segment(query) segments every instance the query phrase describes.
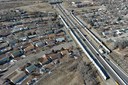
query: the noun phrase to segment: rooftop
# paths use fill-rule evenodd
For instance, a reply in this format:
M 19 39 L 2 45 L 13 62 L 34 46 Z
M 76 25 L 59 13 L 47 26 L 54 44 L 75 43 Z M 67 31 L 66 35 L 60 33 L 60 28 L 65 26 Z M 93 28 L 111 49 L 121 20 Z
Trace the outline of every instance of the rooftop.
M 37 69 L 37 67 L 33 64 L 25 68 L 26 72 L 31 73 Z

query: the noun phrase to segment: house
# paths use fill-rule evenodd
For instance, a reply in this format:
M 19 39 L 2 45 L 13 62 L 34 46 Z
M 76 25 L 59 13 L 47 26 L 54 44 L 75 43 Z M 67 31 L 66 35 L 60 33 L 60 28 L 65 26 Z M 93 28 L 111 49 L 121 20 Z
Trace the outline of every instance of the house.
M 6 42 L 0 44 L 0 49 L 2 49 L 9 46 L 10 45 Z
M 83 3 L 81 1 L 77 0 L 78 1 L 73 2 L 75 1 L 71 2 L 72 6 L 77 7 L 77 5 Z
M 65 34 L 65 32 L 61 32 L 56 34 L 58 36 L 64 36 Z
M 16 33 L 24 30 L 22 29 L 24 28 L 20 28 L 14 27 L 11 32 L 12 33 Z
M 119 35 L 123 34 L 124 33 L 118 30 L 116 30 L 116 34 Z
M 48 55 L 52 60 L 58 59 L 63 57 L 62 56 L 61 53 L 52 53 Z
M 39 38 L 35 37 L 37 38 L 32 38 L 31 41 L 33 42 L 40 41 L 40 38 L 38 37 Z
M 72 6 L 80 8 L 80 7 L 89 6 L 93 5 L 94 4 L 92 0 L 87 0 L 82 2 L 79 0 L 78 1 L 72 2 Z
M 79 7 L 83 7 L 87 5 L 86 3 L 80 3 L 75 5 L 77 6 L 75 7 L 81 8 Z
M 79 0 L 77 0 L 70 3 L 74 4 L 78 4 L 83 3 Z
M 102 32 L 102 34 L 104 37 L 110 34 L 107 30 L 106 32 Z
M 18 26 L 14 26 L 11 32 L 14 33 L 22 31 L 26 29 L 29 29 L 23 25 L 16 25 Z
M 34 45 L 37 47 L 42 47 L 46 45 L 45 41 L 44 43 L 40 41 L 41 42 L 34 42 Z
M 51 46 L 55 45 L 56 41 L 55 43 L 55 40 L 47 40 L 46 43 L 47 45 Z
M 43 21 L 54 20 L 56 18 L 54 16 L 50 16 L 48 17 L 43 17 L 42 19 Z
M 24 52 L 26 52 L 34 50 L 35 48 L 33 44 L 31 44 L 27 46 L 24 50 Z
M 21 37 L 19 40 L 24 42 L 25 41 L 29 38 L 25 37 Z
M 29 42 L 23 42 L 22 45 L 23 49 L 24 49 L 32 44 Z
M 51 61 L 50 57 L 45 54 L 46 55 L 44 55 L 40 58 L 38 60 L 41 65 L 49 64 L 52 60 Z
M 56 37 L 56 35 L 54 34 L 49 34 L 48 37 L 50 39 L 52 39 Z
M 64 1 L 60 0 L 49 0 L 48 2 L 51 4 L 62 3 Z
M 23 85 L 29 85 L 29 82 L 34 78 L 32 77 L 34 76 L 31 75 L 27 76 L 27 78 L 20 84 Z
M 29 35 L 28 38 L 31 39 L 37 37 L 36 33 L 35 35 Z
M 61 53 L 61 55 L 65 55 L 68 54 L 68 50 L 63 50 L 59 53 Z
M 10 55 L 9 57 L 5 57 L 1 59 L 0 60 L 0 65 L 2 65 L 9 62 L 13 59 Z
M 43 66 L 44 69 L 47 69 L 48 72 L 50 68 L 51 70 L 54 66 L 54 64 L 52 63 L 50 63 Z
M 18 50 L 13 52 L 12 51 L 11 55 L 13 58 L 22 56 L 24 53 L 22 50 Z
M 56 64 L 60 61 L 58 60 L 63 57 L 61 54 L 62 53 L 51 53 L 46 55 L 48 56 L 48 57 L 50 61 L 50 64 Z
M 61 38 L 57 38 L 56 41 L 57 42 L 61 42 L 65 41 L 65 38 L 63 37 L 59 37 Z
M 34 77 L 29 81 L 28 80 L 27 85 L 35 85 L 35 84 L 38 80 L 38 78 Z M 26 84 L 25 83 L 25 85 L 26 85 Z
M 25 68 L 25 70 L 27 73 L 31 73 L 35 71 L 37 68 L 34 64 L 31 65 Z
M 9 80 L 11 85 L 21 85 L 22 82 L 26 79 L 28 75 L 23 71 L 15 70 L 17 71 L 15 71 L 9 75 L 6 79 Z
M 12 47 L 7 47 L 0 50 L 0 55 L 5 53 L 13 49 Z
M 10 40 L 8 41 L 11 46 L 15 46 L 18 41 L 17 39 L 12 39 L 14 40 Z

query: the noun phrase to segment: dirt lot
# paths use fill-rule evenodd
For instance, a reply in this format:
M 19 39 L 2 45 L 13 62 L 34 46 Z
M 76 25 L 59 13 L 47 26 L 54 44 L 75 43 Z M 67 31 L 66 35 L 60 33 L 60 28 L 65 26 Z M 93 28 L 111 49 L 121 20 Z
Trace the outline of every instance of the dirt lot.
M 79 72 L 75 70 L 71 71 L 69 69 L 69 65 L 73 62 L 69 62 L 67 63 L 61 65 L 63 66 L 61 66 L 54 71 L 50 76 L 45 79 L 42 80 L 39 85 L 83 85 L 83 82 L 79 73 L 77 73 Z M 75 65 L 75 62 L 74 63 Z M 48 82 L 49 81 L 51 82 Z
M 116 50 L 112 53 L 114 54 L 111 54 L 111 58 L 116 62 L 114 63 L 118 63 L 118 67 L 119 65 L 128 75 L 128 66 L 127 62 L 128 60 L 128 56 L 127 51 L 128 53 L 128 48 L 125 49 L 121 51 Z
M 74 59 L 68 59 L 65 63 L 64 61 L 61 65 L 57 66 L 58 67 L 54 70 L 52 72 L 50 75 L 48 75 L 40 80 L 38 84 L 37 82 L 37 85 L 105 85 L 99 78 L 99 76 L 98 76 L 95 68 L 93 66 L 92 68 L 90 62 L 86 62 L 86 64 L 84 59 L 86 58 L 80 58 L 76 60 Z

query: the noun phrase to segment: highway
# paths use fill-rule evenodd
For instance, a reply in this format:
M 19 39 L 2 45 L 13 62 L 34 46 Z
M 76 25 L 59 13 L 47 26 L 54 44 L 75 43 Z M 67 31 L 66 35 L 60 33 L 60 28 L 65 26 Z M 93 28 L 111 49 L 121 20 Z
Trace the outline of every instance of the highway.
M 121 70 L 123 70 L 118 68 L 118 66 L 115 64 L 109 59 L 109 55 L 105 54 L 104 55 L 103 54 L 100 54 L 102 58 L 103 57 L 105 61 L 112 67 L 112 68 L 116 73 L 126 83 L 126 85 L 128 85 L 128 77 L 127 74 L 125 74 L 125 72 Z M 112 77 L 114 77 L 115 80 L 117 81 L 117 80 L 121 80 L 115 77 L 115 75 L 113 75 L 113 72 L 111 72 L 111 70 L 107 68 L 106 68 L 107 70 L 110 73 L 110 75 L 113 75 Z M 98 50 L 98 48 L 96 48 L 96 46 L 92 44 L 92 42 L 90 42 L 92 46 L 93 45 L 93 47 L 95 47 L 96 50 Z M 86 26 L 82 23 L 83 24 L 82 27 L 84 27 L 85 30 Z M 106 67 L 106 65 L 103 66 Z M 75 17 L 74 15 L 73 16 Z M 104 64 L 104 63 L 101 63 Z M 122 83 L 121 84 L 122 85 Z M 79 20 L 78 20 L 79 21 Z M 80 23 L 80 22 L 79 23 Z M 99 57 L 99 56 L 98 56 Z M 101 61 L 102 62 L 102 61 Z
M 73 15 L 72 15 L 65 9 L 64 8 L 61 4 L 57 4 L 56 8 L 61 16 L 63 16 L 63 18 L 65 21 L 67 25 L 68 23 L 67 28 L 71 30 L 76 37 L 76 38 L 79 42 L 77 43 L 80 43 L 88 53 L 92 59 L 96 62 L 96 65 L 97 63 L 99 67 L 103 69 L 101 70 L 106 73 L 106 71 L 113 77 L 114 80 L 119 82 L 120 84 L 121 85 L 128 85 L 128 78 L 126 74 L 121 70 L 109 59 L 108 60 L 109 55 L 105 54 L 107 55 L 104 55 L 100 53 L 99 52 L 97 46 L 96 46 L 89 40 L 88 35 L 86 37 L 85 35 L 81 30 L 81 29 L 85 29 L 86 31 L 89 29 L 86 29 L 86 26 L 76 18 L 75 17 L 77 16 Z M 103 45 L 101 46 L 105 48 L 105 49 L 109 51 L 106 46 L 105 46 L 101 43 L 99 43 Z M 95 35 L 91 34 L 92 35 L 94 36 L 92 37 L 98 38 Z M 105 72 L 104 69 L 106 70 Z M 98 39 L 97 41 L 99 41 Z
M 78 32 L 79 30 L 77 30 L 77 28 L 75 25 L 72 21 L 70 21 L 70 19 L 67 17 L 68 20 L 68 25 L 70 23 L 70 28 L 67 25 L 64 21 L 66 28 L 68 28 L 68 30 L 70 30 L 70 32 L 71 32 L 72 36 L 74 36 L 75 39 L 75 38 L 78 44 L 79 44 L 83 51 L 84 51 L 85 54 L 87 55 L 89 59 L 93 62 L 94 65 L 96 66 L 101 75 L 106 80 L 107 79 L 110 77 L 108 76 L 107 72 L 105 70 L 102 66 L 97 59 L 95 59 L 96 57 L 94 55 L 91 50 L 88 48 L 88 46 L 86 46 L 86 43 L 83 41 L 83 39 L 82 39 L 80 34 L 78 34 L 79 32 Z M 66 18 L 66 16 L 68 16 L 68 15 L 65 15 L 65 13 L 62 14 L 65 16 L 64 18 Z M 60 10 L 63 12 L 60 7 Z M 59 6 L 58 6 L 59 7 Z M 62 21 L 63 21 L 63 20 Z M 71 28 L 71 29 L 70 29 Z

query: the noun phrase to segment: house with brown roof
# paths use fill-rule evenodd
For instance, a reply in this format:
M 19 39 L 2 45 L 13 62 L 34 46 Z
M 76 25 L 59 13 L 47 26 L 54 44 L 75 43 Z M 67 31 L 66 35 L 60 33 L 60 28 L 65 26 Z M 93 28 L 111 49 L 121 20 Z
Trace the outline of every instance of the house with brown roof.
M 40 41 L 40 39 L 36 37 L 37 38 L 32 38 L 31 41 L 33 42 Z
M 35 48 L 36 47 L 32 44 L 28 45 L 25 49 L 24 47 L 24 52 L 28 52 L 34 50 Z
M 60 32 L 60 33 L 55 34 L 58 36 L 64 36 L 66 34 L 64 32 Z
M 56 37 L 56 35 L 54 34 L 49 34 L 48 37 L 50 39 L 52 39 Z
M 44 55 L 40 58 L 38 60 L 41 65 L 49 64 L 52 60 L 51 61 L 50 57 L 45 54 L 46 55 Z
M 68 54 L 68 50 L 63 50 L 59 53 L 61 53 L 61 55 L 65 55 Z
M 52 60 L 56 60 L 57 59 L 62 58 L 62 57 L 61 53 L 52 53 L 48 55 Z
M 55 45 L 56 41 L 55 43 L 55 40 L 47 40 L 46 43 L 48 46 L 52 46 Z
M 54 65 L 53 63 L 49 63 L 49 64 L 43 66 L 43 68 L 51 69 L 55 66 Z

